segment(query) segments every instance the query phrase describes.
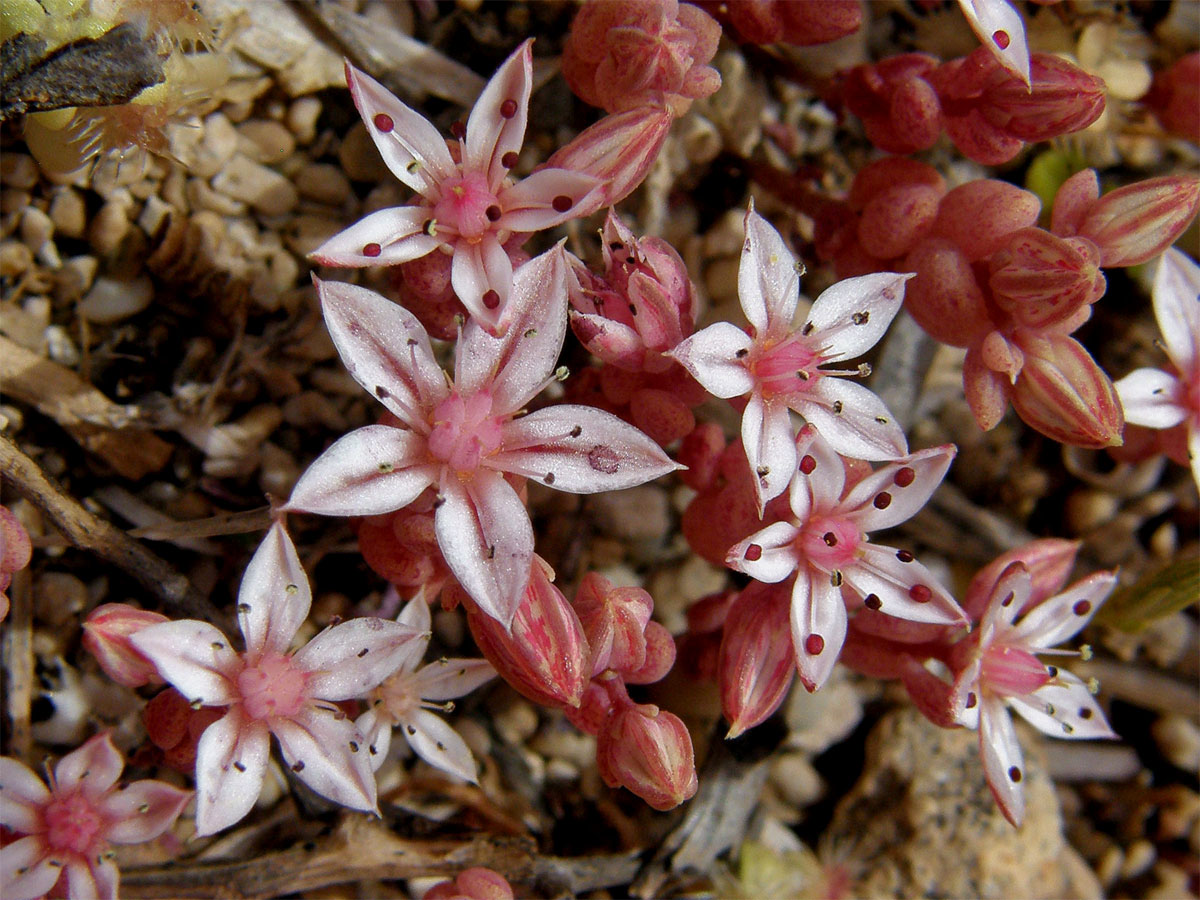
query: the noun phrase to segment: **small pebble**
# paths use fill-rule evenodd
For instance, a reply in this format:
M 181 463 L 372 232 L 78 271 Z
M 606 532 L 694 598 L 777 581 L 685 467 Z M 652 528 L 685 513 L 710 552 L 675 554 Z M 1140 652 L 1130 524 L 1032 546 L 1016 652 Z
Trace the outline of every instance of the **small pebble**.
M 78 350 L 67 329 L 60 325 L 50 325 L 43 334 L 45 340 L 48 354 L 52 360 L 68 367 L 73 367 L 79 364 L 81 358 Z
M 28 206 L 23 211 L 20 222 L 20 236 L 27 246 L 36 253 L 51 239 L 54 233 L 55 227 L 53 222 L 48 214 L 35 206 Z
M 256 211 L 268 216 L 284 215 L 295 207 L 299 198 L 295 187 L 282 175 L 239 153 L 234 155 L 226 167 L 212 179 L 212 187 L 219 192 L 235 199 L 248 202 Z
M 84 235 L 86 228 L 86 205 L 80 192 L 68 186 L 57 188 L 53 193 L 49 211 L 49 215 L 58 233 L 71 238 L 79 238 Z
M 247 205 L 236 197 L 215 191 L 205 179 L 193 178 L 188 181 L 186 195 L 190 206 L 194 209 L 212 211 L 222 216 L 233 217 L 245 216 Z
M 1156 742 L 1163 754 L 1172 764 L 1185 771 L 1196 772 L 1200 767 L 1200 728 L 1187 716 L 1176 713 L 1161 716 L 1152 724 L 1151 730 Z
M 36 185 L 39 177 L 39 168 L 32 157 L 24 154 L 14 153 L 5 153 L 0 158 L 0 181 L 5 187 L 28 190 Z
M 500 698 L 496 704 L 488 704 L 492 709 L 492 722 L 496 732 L 505 742 L 515 746 L 520 746 L 536 732 L 538 725 L 538 715 L 532 705 L 525 699 L 513 693 L 500 692 L 492 696 Z
M 137 223 L 140 229 L 149 237 L 154 237 L 174 208 L 160 197 L 156 195 L 148 198 L 138 218 Z
M 23 243 L 13 240 L 0 244 L 0 276 L 10 278 L 18 277 L 27 271 L 33 264 L 33 252 Z
M 278 164 L 292 155 L 296 147 L 296 140 L 292 133 L 282 123 L 266 119 L 253 119 L 243 123 L 237 127 L 237 132 L 242 139 L 239 144 L 241 151 L 259 163 L 270 165 Z
M 94 323 L 110 323 L 119 321 L 144 311 L 152 302 L 154 290 L 150 277 L 142 276 L 130 281 L 121 281 L 106 277 L 98 278 L 79 306 L 78 311 L 85 318 Z
M 238 133 L 224 114 L 218 112 L 212 114 L 205 119 L 202 138 L 195 147 L 195 155 L 189 166 L 189 174 L 196 178 L 208 179 L 220 172 L 228 163 L 238 148 Z
M 360 120 L 348 131 L 337 150 L 338 160 L 345 173 L 351 180 L 372 183 L 384 182 L 389 176 L 389 171 L 364 124 Z
M 299 170 L 295 179 L 296 186 L 302 196 L 328 205 L 339 206 L 353 195 L 349 180 L 337 166 L 325 163 L 309 163 Z
M 1148 840 L 1143 838 L 1136 841 L 1125 849 L 1125 859 L 1121 868 L 1120 877 L 1125 880 L 1136 878 L 1148 871 L 1157 859 L 1156 847 Z
M 88 255 L 70 257 L 56 273 L 55 298 L 61 302 L 73 302 L 79 300 L 92 285 L 98 270 L 98 261 L 96 257 Z
M 120 202 L 109 201 L 97 212 L 88 229 L 88 240 L 95 251 L 102 256 L 108 256 L 117 250 L 130 228 L 127 205 Z
M 37 618 L 46 624 L 53 626 L 58 626 L 74 620 L 88 603 L 88 590 L 84 582 L 75 576 L 66 572 L 48 571 L 39 576 L 34 585 L 35 596 L 39 599 L 36 605 Z
M 309 144 L 315 139 L 317 122 L 322 110 L 321 101 L 315 97 L 308 96 L 299 98 L 293 102 L 289 108 L 286 119 L 288 127 L 299 143 L 303 145 Z

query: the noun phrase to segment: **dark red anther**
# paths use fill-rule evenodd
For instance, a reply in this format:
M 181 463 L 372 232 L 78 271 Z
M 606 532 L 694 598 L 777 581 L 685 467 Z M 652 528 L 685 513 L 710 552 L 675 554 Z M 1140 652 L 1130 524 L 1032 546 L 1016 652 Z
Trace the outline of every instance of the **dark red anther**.
M 825 640 L 820 634 L 811 634 L 805 639 L 804 648 L 807 654 L 813 656 L 821 655 L 825 647 Z
M 896 485 L 902 488 L 911 485 L 915 478 L 915 472 L 911 467 L 905 466 L 897 470 L 894 476 L 894 481 Z
M 502 211 L 498 205 L 493 204 L 486 208 L 485 213 L 486 218 L 491 222 L 496 222 L 502 215 Z
M 876 495 L 873 501 L 873 505 L 878 509 L 882 510 L 887 508 L 890 504 L 892 499 L 890 494 L 886 492 L 881 492 Z
M 875 593 L 870 593 L 864 599 L 864 604 L 868 609 L 875 610 L 879 610 L 883 604 L 881 600 Z
M 569 197 L 565 195 L 558 195 L 553 200 L 551 205 L 554 210 L 559 213 L 565 213 L 574 205 L 574 201 Z
M 485 308 L 489 309 L 489 310 L 497 308 L 500 302 L 500 297 L 497 291 L 490 289 L 482 295 L 482 302 Z
M 506 119 L 510 119 L 517 114 L 518 106 L 516 101 L 510 98 L 503 101 L 499 108 L 499 112 L 502 117 Z
M 380 243 L 368 243 L 363 248 L 362 253 L 364 256 L 373 258 L 380 256 L 382 249 Z
M 466 133 L 465 125 L 460 121 L 455 121 L 450 127 L 450 131 L 452 136 L 460 140 L 465 139 Z
M 1080 600 L 1073 605 L 1072 609 L 1075 614 L 1079 616 L 1083 616 L 1088 614 L 1092 608 L 1090 601 L 1084 600 Z
M 744 552 L 744 559 L 753 562 L 759 560 L 762 556 L 762 551 L 763 549 L 760 545 L 751 543 Z
M 519 155 L 514 151 L 507 151 L 502 155 L 501 160 L 502 165 L 506 168 L 509 169 L 515 168 L 519 160 Z
M 816 468 L 816 459 L 810 455 L 806 455 L 800 460 L 799 469 L 804 475 L 810 475 Z
M 375 127 L 378 131 L 385 133 L 391 132 L 394 128 L 394 122 L 391 117 L 383 113 L 376 113 L 372 120 Z
M 928 586 L 921 584 L 915 584 L 909 590 L 909 597 L 916 602 L 921 603 L 929 602 L 932 598 L 932 591 Z
M 992 39 L 999 49 L 1004 50 L 1008 48 L 1011 42 L 1011 38 L 1007 32 L 1003 30 L 997 30 L 992 34 Z

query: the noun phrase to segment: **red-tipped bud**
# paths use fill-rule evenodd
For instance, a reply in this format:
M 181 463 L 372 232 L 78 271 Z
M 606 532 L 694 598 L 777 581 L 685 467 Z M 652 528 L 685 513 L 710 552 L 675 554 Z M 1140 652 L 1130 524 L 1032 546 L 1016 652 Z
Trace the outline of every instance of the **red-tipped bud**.
M 907 253 L 933 226 L 943 192 L 935 186 L 923 184 L 901 184 L 878 192 L 868 201 L 859 219 L 857 235 L 860 244 L 871 256 L 881 260 L 889 260 Z
M 642 589 L 633 587 L 615 588 L 609 580 L 594 572 L 589 572 L 581 583 L 574 602 L 574 607 L 591 650 L 590 676 L 594 677 L 610 668 L 622 674 L 639 669 L 644 664 L 646 655 L 645 631 L 653 610 L 653 601 L 649 593 Z
M 649 684 L 659 681 L 671 671 L 676 659 L 676 647 L 674 639 L 664 626 L 654 621 L 647 623 L 645 634 L 645 658 L 641 667 L 635 670 L 621 673 L 628 684 Z
M 427 601 L 433 602 L 451 576 L 437 541 L 433 516 L 434 491 L 429 490 L 410 505 L 393 513 L 368 518 L 359 523 L 358 538 L 360 552 L 367 563 L 375 572 L 397 586 L 406 597 L 423 588 Z
M 1039 336 L 1024 332 L 1018 334 L 1017 341 L 1025 355 L 1025 364 L 1011 394 L 1012 404 L 1023 420 L 1044 435 L 1061 442 L 1087 448 L 1100 448 L 1120 444 L 1124 420 L 1122 408 L 1112 382 L 1094 361 L 1085 348 L 1072 338 L 1057 335 Z
M 563 48 L 562 69 L 567 83 L 580 98 L 613 114 L 651 104 L 667 106 L 676 116 L 685 113 L 694 99 L 709 96 L 719 88 L 722 80 L 716 70 L 707 65 L 715 54 L 722 30 L 714 19 L 698 7 L 669 0 L 643 0 L 639 2 L 613 2 L 585 4 L 577 12 Z
M 723 712 L 730 725 L 727 737 L 733 738 L 766 720 L 781 705 L 795 675 L 795 657 L 790 636 L 790 586 L 784 581 L 783 586 L 755 584 L 742 591 L 730 608 L 721 642 L 718 674 Z
M 1178 175 L 1151 179 L 1123 187 L 1106 194 L 1090 206 L 1079 225 L 1079 235 L 1088 238 L 1100 248 L 1101 265 L 1105 267 L 1131 266 L 1145 262 L 1160 254 L 1176 240 L 1200 210 L 1200 180 L 1192 176 Z
M 549 580 L 552 572 L 544 561 L 535 555 L 528 585 L 508 631 L 493 617 L 481 611 L 457 585 L 448 590 L 465 605 L 468 613 L 468 625 L 479 648 L 500 674 L 513 688 L 536 703 L 554 707 L 574 707 L 579 704 L 590 675 L 590 650 L 580 622 L 569 602 Z
M 423 900 L 513 900 L 514 894 L 513 889 L 502 875 L 486 867 L 472 867 L 462 872 L 452 881 L 441 882 L 430 889 L 424 894 Z
M 862 22 L 863 12 L 860 0 L 809 0 L 799 3 L 788 0 L 703 0 L 699 3 L 731 25 L 739 42 L 762 44 L 782 42 L 800 46 L 810 46 L 835 40 L 857 31 Z
M 969 584 L 963 603 L 963 609 L 976 623 L 980 620 L 985 610 L 992 591 L 1001 574 L 1014 562 L 1024 563 L 1031 577 L 1032 590 L 1028 599 L 1017 615 L 1058 593 L 1065 583 L 1073 567 L 1079 547 L 1079 542 L 1055 538 L 1036 540 L 1004 553 L 978 571 Z
M 1071 176 L 1059 187 L 1054 199 L 1051 218 L 1051 232 L 1062 237 L 1070 237 L 1076 235 L 1088 210 L 1100 196 L 1099 180 L 1094 169 L 1084 169 Z
M 627 196 L 641 184 L 657 157 L 671 125 L 673 116 L 666 108 L 653 106 L 644 106 L 606 117 L 583 131 L 546 161 L 545 167 L 556 167 L 591 175 L 603 181 L 603 188 L 588 195 L 588 201 L 576 206 L 576 214 L 581 217 L 616 204 Z
M 677 461 L 688 468 L 679 474 L 679 478 L 687 485 L 697 491 L 703 491 L 711 485 L 716 474 L 720 456 L 726 445 L 723 429 L 717 424 L 709 422 L 697 425 L 682 441 L 677 456 Z
M 90 613 L 83 624 L 84 633 L 82 639 L 83 646 L 94 656 L 104 672 L 117 683 L 130 688 L 162 683 L 155 666 L 131 645 L 130 637 L 144 628 L 169 621 L 167 616 L 120 603 L 112 603 L 99 606 Z
M 935 339 L 954 346 L 967 347 L 980 340 L 993 326 L 988 307 L 968 258 L 952 240 L 943 238 L 927 238 L 919 243 L 900 268 L 917 274 L 905 284 L 905 307 L 921 327 Z
M 0 622 L 6 617 L 9 609 L 9 601 L 6 593 L 14 574 L 29 565 L 32 554 L 32 544 L 25 528 L 17 518 L 7 507 L 0 505 Z
M 597 749 L 598 769 L 610 787 L 624 786 L 654 808 L 663 811 L 673 808 L 694 795 L 698 785 L 691 737 L 686 727 L 679 718 L 652 705 L 630 705 L 614 713 L 598 736 Z
M 942 115 L 937 96 L 927 79 L 937 66 L 936 58 L 921 54 L 902 54 L 884 60 L 874 65 L 859 66 L 846 73 L 842 86 L 842 97 L 847 108 L 862 120 L 867 136 L 874 145 L 888 153 L 907 154 L 928 148 L 936 142 L 942 128 Z
M 963 380 L 965 397 L 973 415 L 981 429 L 988 431 L 997 426 L 1007 410 L 1012 387 L 1009 376 L 986 365 L 981 343 L 969 349 L 964 360 L 963 369 Z
M 943 197 L 930 236 L 944 238 L 956 244 L 971 262 L 989 257 L 1003 246 L 1007 238 L 1013 231 L 1036 224 L 1040 209 L 1040 202 L 1036 195 L 1010 184 L 992 179 L 978 179 L 954 188 Z M 906 287 L 906 296 L 911 287 L 911 281 Z
M 1106 280 L 1099 268 L 1100 253 L 1095 244 L 1085 238 L 1060 238 L 1041 228 L 1031 227 L 1011 233 L 1003 247 L 991 257 L 989 283 L 995 302 L 1019 325 L 1042 330 L 1052 329 L 1061 333 L 1069 333 L 1090 316 L 1089 306 L 1105 294 Z

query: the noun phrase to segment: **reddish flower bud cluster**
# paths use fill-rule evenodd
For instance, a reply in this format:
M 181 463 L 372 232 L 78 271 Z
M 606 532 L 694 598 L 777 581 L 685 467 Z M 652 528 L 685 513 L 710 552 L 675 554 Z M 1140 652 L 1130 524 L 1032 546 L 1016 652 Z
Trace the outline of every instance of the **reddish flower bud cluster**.
M 29 536 L 24 527 L 14 514 L 6 506 L 0 506 L 0 622 L 6 618 L 9 608 L 8 588 L 11 583 L 13 574 L 27 566 L 31 558 L 32 548 Z
M 486 867 L 472 867 L 461 872 L 451 881 L 446 881 L 436 885 L 424 894 L 423 900 L 513 900 L 514 892 L 506 879 L 498 873 Z
M 861 0 L 806 0 L 802 3 L 791 0 L 700 0 L 698 5 L 708 10 L 741 42 L 760 44 L 781 42 L 801 46 L 807 46 L 826 43 L 854 33 L 862 25 L 863 9 Z

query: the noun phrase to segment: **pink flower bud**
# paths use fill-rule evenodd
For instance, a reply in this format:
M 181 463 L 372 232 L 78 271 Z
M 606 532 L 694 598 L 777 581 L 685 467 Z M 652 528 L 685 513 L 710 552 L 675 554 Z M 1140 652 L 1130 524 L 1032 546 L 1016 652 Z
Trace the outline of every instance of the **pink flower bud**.
M 1131 266 L 1145 262 L 1160 254 L 1176 240 L 1200 210 L 1200 179 L 1185 174 L 1144 180 L 1107 193 L 1090 206 L 1079 225 L 1079 235 L 1088 238 L 1099 247 L 1103 267 Z
M 573 707 L 579 704 L 590 673 L 589 665 L 590 651 L 579 619 L 565 597 L 549 580 L 553 573 L 545 562 L 535 555 L 528 584 L 508 632 L 495 618 L 482 611 L 457 585 L 451 591 L 467 608 L 469 628 L 482 653 L 512 687 L 536 703 L 555 707 Z
M 671 671 L 676 659 L 676 647 L 674 639 L 664 626 L 654 621 L 650 621 L 645 628 L 645 658 L 642 666 L 637 669 L 620 673 L 628 684 L 649 684 L 661 680 Z
M 876 195 L 898 186 L 925 186 L 933 189 L 940 198 L 946 193 L 945 180 L 935 168 L 919 161 L 904 157 L 886 157 L 868 164 L 856 173 L 847 197 L 847 202 L 854 211 L 862 211 Z
M 989 283 L 995 302 L 1019 325 L 1041 330 L 1052 329 L 1060 333 L 1069 333 L 1091 314 L 1089 306 L 1105 294 L 1106 280 L 1099 268 L 1100 254 L 1095 244 L 1085 238 L 1060 238 L 1041 228 L 1031 227 L 1018 230 L 1009 235 L 1003 247 L 993 255 L 989 263 L 990 275 Z
M 905 307 L 921 327 L 935 339 L 954 346 L 967 347 L 980 340 L 993 326 L 989 310 L 973 270 L 966 256 L 952 240 L 944 238 L 926 238 L 910 253 L 900 268 L 917 274 L 905 284 Z
M 963 603 L 964 610 L 976 623 L 981 619 L 992 591 L 1001 574 L 1014 562 L 1024 563 L 1031 577 L 1032 590 L 1024 605 L 1015 612 L 1018 616 L 1060 591 L 1072 570 L 1080 546 L 1079 542 L 1055 538 L 1035 540 L 1001 555 L 978 571 L 969 584 Z
M 808 46 L 833 41 L 857 31 L 862 22 L 863 12 L 860 0 L 807 0 L 801 4 L 792 0 L 704 0 L 699 5 L 707 8 L 715 15 L 722 15 L 735 31 L 737 39 L 742 42 L 760 44 L 782 42 L 800 46 Z
M 906 154 L 928 148 L 936 142 L 942 128 L 941 109 L 936 94 L 927 79 L 937 66 L 937 59 L 923 54 L 901 54 L 872 65 L 858 66 L 846 73 L 842 85 L 842 98 L 847 108 L 862 120 L 868 137 L 877 147 L 889 153 Z
M 934 186 L 919 184 L 901 184 L 876 193 L 867 203 L 860 217 L 857 232 L 859 242 L 870 255 L 880 260 L 889 260 L 907 253 L 933 227 L 942 193 Z
M 560 168 L 591 175 L 605 182 L 602 189 L 591 192 L 585 202 L 580 202 L 575 208 L 577 217 L 584 217 L 605 207 L 617 204 L 639 186 L 657 158 L 670 127 L 673 118 L 668 109 L 655 106 L 642 106 L 614 115 L 606 116 L 582 132 L 552 155 L 541 168 Z
M 930 232 L 930 237 L 940 237 L 951 241 L 957 245 L 971 262 L 989 257 L 1003 246 L 1008 236 L 1013 232 L 1036 223 L 1040 210 L 1040 202 L 1036 195 L 1010 184 L 992 179 L 979 179 L 959 186 L 946 194 L 941 200 L 937 218 Z M 906 287 L 906 292 L 912 288 L 911 281 Z
M 673 0 L 612 0 L 608 2 L 584 4 L 577 12 L 563 48 L 562 69 L 567 83 L 580 98 L 613 114 L 650 104 L 669 107 L 674 115 L 684 114 L 694 99 L 709 96 L 721 86 L 720 75 L 707 64 L 715 54 L 722 30 L 714 19 L 698 7 Z
M 577 707 L 567 707 L 564 712 L 569 722 L 583 732 L 595 736 L 605 727 L 614 710 L 623 706 L 630 702 L 621 677 L 610 670 L 588 684 Z
M 634 587 L 615 588 L 611 582 L 596 572 L 589 572 L 584 578 L 575 597 L 574 607 L 591 650 L 590 676 L 595 677 L 608 668 L 621 673 L 636 670 L 644 664 L 646 653 L 645 631 L 653 610 L 653 600 L 648 592 Z
M 1120 444 L 1124 418 L 1121 405 L 1112 382 L 1080 344 L 1072 338 L 1058 335 L 1039 336 L 1026 332 L 1019 332 L 1016 340 L 1025 355 L 1025 364 L 1011 394 L 1012 405 L 1024 421 L 1043 434 L 1060 442 L 1087 448 L 1100 448 Z
M 716 474 L 719 459 L 726 445 L 723 429 L 717 423 L 707 422 L 698 425 L 684 438 L 676 455 L 678 462 L 688 467 L 677 475 L 685 484 L 697 491 L 702 491 L 710 486 Z
M 1171 133 L 1195 143 L 1200 143 L 1200 52 L 1194 51 L 1180 58 L 1167 71 L 1156 74 L 1151 89 L 1141 102 L 1153 110 L 1164 127 Z
M 1084 169 L 1071 176 L 1059 187 L 1054 199 L 1051 218 L 1051 232 L 1062 237 L 1070 237 L 1076 235 L 1084 217 L 1091 206 L 1100 196 L 1099 182 L 1095 169 Z
M 721 642 L 718 674 L 723 714 L 731 726 L 727 737 L 734 738 L 769 718 L 782 703 L 795 676 L 795 656 L 790 635 L 791 584 L 785 581 L 780 585 L 767 585 L 755 582 L 740 593 L 730 608 Z
M 989 367 L 983 360 L 982 343 L 969 349 L 964 360 L 963 371 L 964 392 L 969 407 L 980 428 L 985 431 L 995 428 L 1002 419 L 1008 407 L 1011 390 L 1011 382 L 1008 376 Z
M 99 606 L 90 613 L 83 624 L 84 633 L 82 639 L 83 646 L 94 656 L 104 672 L 117 683 L 130 688 L 162 683 L 155 666 L 132 645 L 130 637 L 144 628 L 169 621 L 167 616 L 120 603 L 110 603 Z
M 689 406 L 672 393 L 654 388 L 646 387 L 633 392 L 629 402 L 629 417 L 633 425 L 661 445 L 665 446 L 685 436 L 695 428 L 695 418 Z
M 690 735 L 686 727 L 679 718 L 652 705 L 631 705 L 615 713 L 598 736 L 597 761 L 602 776 L 611 787 L 624 786 L 661 812 L 673 808 L 696 794 L 698 784 Z
M 5 506 L 0 505 L 0 622 L 6 617 L 9 609 L 9 600 L 6 593 L 15 573 L 28 565 L 32 555 L 32 546 L 28 533 L 17 517 Z
M 498 873 L 485 867 L 472 867 L 462 872 L 452 881 L 446 881 L 436 885 L 424 894 L 423 900 L 513 900 L 514 892 L 506 879 Z

